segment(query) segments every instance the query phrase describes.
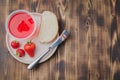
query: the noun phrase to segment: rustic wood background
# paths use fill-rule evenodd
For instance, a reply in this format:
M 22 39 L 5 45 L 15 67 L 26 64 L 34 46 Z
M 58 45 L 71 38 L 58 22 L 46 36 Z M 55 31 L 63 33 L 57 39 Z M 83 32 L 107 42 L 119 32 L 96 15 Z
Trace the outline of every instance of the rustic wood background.
M 120 0 L 0 0 L 0 80 L 120 80 Z M 24 64 L 19 62 L 12 57 L 9 53 L 8 49 L 6 48 L 5 39 L 6 32 L 5 31 L 5 20 L 8 15 L 13 11 L 18 9 L 24 9 L 33 12 L 37 12 L 41 13 L 46 10 L 48 10 L 54 12 L 58 18 L 59 26 L 59 33 L 61 33 L 63 29 L 67 29 L 70 33 L 70 35 L 68 39 L 61 45 L 60 45 L 55 53 L 50 59 L 43 63 L 36 69 L 31 70 L 27 70 L 27 65 Z

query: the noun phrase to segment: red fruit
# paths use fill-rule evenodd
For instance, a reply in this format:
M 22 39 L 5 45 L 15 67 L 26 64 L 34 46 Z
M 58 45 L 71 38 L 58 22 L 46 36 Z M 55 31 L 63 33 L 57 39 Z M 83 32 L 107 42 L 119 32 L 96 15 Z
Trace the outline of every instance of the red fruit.
M 25 51 L 27 52 L 30 57 L 34 57 L 34 54 L 36 46 L 35 43 L 34 43 L 30 41 L 31 42 L 27 42 L 24 46 Z
M 29 29 L 28 25 L 24 22 L 26 21 L 22 21 L 18 27 L 18 30 L 19 32 L 28 31 Z
M 25 51 L 22 49 L 17 49 L 16 51 L 16 55 L 18 55 L 18 57 L 23 57 L 25 55 Z
M 17 48 L 21 45 L 20 44 L 18 41 L 15 40 L 11 42 L 11 44 L 12 48 L 16 49 Z

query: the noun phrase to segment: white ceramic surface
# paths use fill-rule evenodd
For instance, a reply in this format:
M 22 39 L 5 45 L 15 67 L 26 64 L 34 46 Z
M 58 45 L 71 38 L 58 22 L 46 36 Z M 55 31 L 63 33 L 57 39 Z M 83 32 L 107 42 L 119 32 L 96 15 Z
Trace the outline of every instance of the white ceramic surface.
M 35 55 L 34 58 L 29 57 L 29 56 L 25 51 L 25 56 L 24 57 L 20 57 L 16 56 L 16 49 L 13 49 L 10 45 L 11 41 L 16 40 L 18 39 L 15 38 L 13 37 L 8 34 L 6 34 L 6 44 L 9 51 L 12 56 L 17 60 L 23 63 L 28 64 L 29 64 L 33 61 L 45 51 L 52 43 L 52 42 L 48 44 L 41 44 L 37 38 L 38 37 L 34 37 L 32 40 L 36 45 Z M 48 54 L 43 57 L 43 59 L 38 63 L 41 63 L 45 61 L 51 57 L 54 53 L 56 51 L 57 47 L 55 47 L 55 48 L 51 50 Z M 18 40 L 20 43 L 21 44 L 20 48 L 24 49 L 24 45 L 29 41 L 31 40 L 28 39 L 26 40 Z M 39 21 L 38 19 L 39 19 L 38 16 L 41 14 L 37 13 L 31 13 L 37 18 L 36 20 Z
M 36 45 L 35 55 L 34 58 L 29 57 L 27 53 L 25 51 L 25 56 L 23 57 L 18 57 L 16 54 L 16 49 L 13 49 L 10 45 L 11 41 L 15 40 L 15 39 L 7 34 L 6 35 L 6 44 L 9 51 L 12 56 L 17 60 L 23 63 L 28 64 L 29 64 L 33 61 L 45 51 L 51 44 L 52 43 L 46 44 L 42 44 L 37 40 L 39 39 L 35 38 L 32 40 Z M 45 61 L 51 57 L 54 53 L 56 51 L 57 47 L 55 48 L 48 53 L 40 62 L 41 63 Z M 21 41 L 20 42 L 21 46 L 19 47 L 22 49 L 24 49 L 24 44 L 28 41 L 30 40 L 23 40 Z

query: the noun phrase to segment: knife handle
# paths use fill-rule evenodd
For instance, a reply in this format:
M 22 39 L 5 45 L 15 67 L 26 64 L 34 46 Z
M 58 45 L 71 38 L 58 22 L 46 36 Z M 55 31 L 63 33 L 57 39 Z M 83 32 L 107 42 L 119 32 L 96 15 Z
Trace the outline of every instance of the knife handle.
M 54 48 L 60 44 L 67 38 L 69 34 L 67 30 L 64 30 L 60 36 L 59 36 L 55 42 L 53 42 L 53 43 L 50 47 L 50 48 Z

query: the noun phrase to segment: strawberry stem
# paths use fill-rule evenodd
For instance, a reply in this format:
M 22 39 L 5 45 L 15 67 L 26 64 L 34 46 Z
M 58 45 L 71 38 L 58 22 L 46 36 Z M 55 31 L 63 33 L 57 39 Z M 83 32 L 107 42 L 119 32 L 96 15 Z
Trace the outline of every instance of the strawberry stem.
M 16 55 L 19 57 L 20 55 L 17 51 Z
M 31 40 L 27 42 L 27 44 L 31 44 L 32 42 L 32 38 Z
M 13 41 L 17 43 L 19 41 L 15 40 Z

